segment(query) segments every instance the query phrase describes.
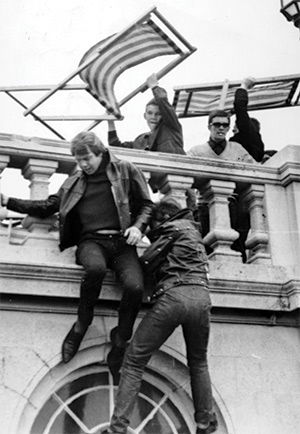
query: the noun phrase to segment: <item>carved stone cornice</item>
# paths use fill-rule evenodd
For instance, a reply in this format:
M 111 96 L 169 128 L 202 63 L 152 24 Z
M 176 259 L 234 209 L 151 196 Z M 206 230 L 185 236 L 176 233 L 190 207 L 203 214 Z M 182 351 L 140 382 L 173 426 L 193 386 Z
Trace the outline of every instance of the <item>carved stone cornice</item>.
M 241 309 L 249 309 L 279 311 L 290 311 L 300 307 L 300 281 L 288 280 L 284 269 L 280 267 L 263 266 L 243 264 L 239 266 L 235 263 L 218 265 L 212 262 L 211 266 L 209 286 L 214 307 Z M 78 297 L 80 281 L 83 273 L 80 266 L 70 264 L 62 266 L 56 265 L 49 265 L 45 263 L 35 264 L 15 261 L 14 263 L 6 262 L 0 263 L 0 278 L 2 294 L 13 294 L 17 295 L 67 299 Z M 101 299 L 112 301 L 120 299 L 120 290 L 112 272 L 108 270 L 101 294 Z

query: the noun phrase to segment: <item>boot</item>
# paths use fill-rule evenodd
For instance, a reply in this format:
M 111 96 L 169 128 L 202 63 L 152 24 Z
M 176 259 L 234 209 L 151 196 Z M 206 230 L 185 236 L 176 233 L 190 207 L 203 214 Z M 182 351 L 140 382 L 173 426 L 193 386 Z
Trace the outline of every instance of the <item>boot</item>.
M 76 323 L 74 323 L 71 329 L 65 338 L 62 345 L 62 359 L 64 363 L 68 363 L 75 355 L 76 354 L 83 339 L 86 331 L 80 333 L 75 331 L 75 329 Z
M 217 430 L 218 424 L 215 412 L 210 415 L 210 420 L 207 425 L 206 427 L 198 426 L 197 427 L 196 434 L 209 434 L 213 433 Z

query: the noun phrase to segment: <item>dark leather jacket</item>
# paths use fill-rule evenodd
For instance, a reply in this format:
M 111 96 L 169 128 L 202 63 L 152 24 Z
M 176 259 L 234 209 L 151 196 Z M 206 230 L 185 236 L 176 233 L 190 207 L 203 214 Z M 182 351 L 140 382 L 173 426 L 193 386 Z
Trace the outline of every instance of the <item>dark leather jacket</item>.
M 112 191 L 119 217 L 121 230 L 124 231 L 133 224 L 143 232 L 147 226 L 153 205 L 150 199 L 146 181 L 142 173 L 136 166 L 129 162 L 124 160 L 120 160 L 108 151 L 109 155 L 109 161 L 106 167 L 106 172 L 112 186 Z M 75 205 L 77 204 L 83 195 L 86 187 L 86 178 L 82 171 L 78 171 L 67 178 L 56 194 L 50 196 L 44 200 L 25 200 L 13 198 L 9 198 L 7 208 L 14 211 L 24 213 L 41 218 L 45 218 L 59 211 L 60 247 L 61 251 L 78 243 L 80 234 L 80 223 L 73 213 Z
M 172 287 L 190 284 L 201 285 L 208 286 L 208 262 L 200 232 L 190 210 L 182 210 L 163 223 L 157 228 L 146 235 L 153 242 L 145 251 L 140 259 L 146 274 L 146 278 L 152 278 L 145 283 L 154 286 L 154 298 L 160 295 Z

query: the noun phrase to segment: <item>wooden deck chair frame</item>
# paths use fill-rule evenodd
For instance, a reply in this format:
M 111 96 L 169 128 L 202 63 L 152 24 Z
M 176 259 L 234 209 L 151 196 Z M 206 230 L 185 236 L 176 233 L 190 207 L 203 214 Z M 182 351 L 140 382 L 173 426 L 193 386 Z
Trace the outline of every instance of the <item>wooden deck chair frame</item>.
M 29 86 L 0 87 L 0 91 L 5 93 L 25 109 L 24 116 L 31 115 L 37 121 L 41 123 L 60 138 L 64 140 L 64 137 L 46 122 L 53 121 L 85 121 L 90 120 L 94 121 L 85 130 L 91 130 L 103 120 L 115 119 L 115 117 L 106 113 L 104 115 L 74 116 L 65 116 L 61 115 L 55 116 L 40 116 L 33 111 L 44 103 L 57 92 L 61 90 L 87 90 L 87 84 L 67 84 L 76 76 L 100 57 L 102 52 L 101 51 L 82 64 L 74 71 L 58 84 L 53 86 L 49 85 Z M 120 32 L 116 34 L 103 44 L 102 51 L 110 46 L 129 33 L 132 28 L 136 25 L 142 22 L 153 13 L 156 17 L 182 45 L 188 51 L 183 51 L 174 59 L 156 73 L 158 79 L 160 79 L 193 53 L 196 50 L 157 10 L 155 6 L 139 18 Z M 14 95 L 15 92 L 34 91 L 41 91 L 43 90 L 47 91 L 41 98 L 28 108 L 19 98 Z M 118 103 L 119 108 L 140 92 L 144 92 L 147 88 L 146 82 L 144 82 L 125 97 Z
M 176 114 L 181 118 L 190 117 L 199 117 L 208 115 L 210 111 L 195 114 L 189 113 L 189 108 L 193 93 L 196 92 L 215 90 L 220 93 L 218 108 L 220 109 L 224 109 L 228 91 L 233 88 L 238 88 L 242 82 L 236 80 L 232 81 L 226 79 L 222 82 L 206 83 L 200 84 L 176 86 L 174 88 L 173 106 L 176 110 L 180 96 L 180 92 L 184 92 L 188 94 L 184 111 Z M 300 74 L 292 74 L 294 75 L 274 76 L 257 79 L 254 86 L 270 84 L 278 82 L 285 82 L 294 81 L 288 97 L 287 97 L 285 105 L 271 106 L 264 106 L 252 108 L 248 106 L 248 110 L 259 110 L 299 106 L 300 101 Z

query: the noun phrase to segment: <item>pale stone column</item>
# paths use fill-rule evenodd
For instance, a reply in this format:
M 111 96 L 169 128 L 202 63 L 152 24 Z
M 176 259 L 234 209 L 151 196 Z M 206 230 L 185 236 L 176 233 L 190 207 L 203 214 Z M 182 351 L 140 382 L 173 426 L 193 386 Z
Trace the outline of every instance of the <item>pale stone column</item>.
M 264 185 L 251 185 L 243 195 L 243 199 L 247 203 L 250 214 L 251 229 L 246 242 L 246 246 L 250 253 L 247 263 L 262 263 L 271 264 L 271 257 L 268 248 L 269 237 L 265 226 L 264 213 L 264 204 L 263 204 L 265 189 Z
M 50 178 L 55 172 L 58 166 L 58 162 L 54 161 L 38 159 L 34 159 L 30 158 L 25 166 L 22 171 L 24 178 L 30 180 L 30 196 L 31 200 L 42 200 L 48 197 L 49 193 L 49 186 Z M 46 219 L 41 219 L 34 217 L 27 216 L 23 222 L 23 226 L 31 232 L 36 231 L 44 233 L 49 231 L 49 229 L 53 224 L 55 218 L 50 217 Z
M 148 184 L 150 177 L 151 177 L 151 173 L 148 171 L 143 171 L 143 174 Z M 148 186 L 150 196 L 152 191 L 150 185 L 149 187 L 149 183 Z
M 187 205 L 186 200 L 186 190 L 191 187 L 194 181 L 193 177 L 184 176 L 180 175 L 172 174 L 168 174 L 166 177 L 166 182 L 161 186 L 160 191 L 165 197 L 169 196 L 172 197 L 179 202 L 184 209 Z
M 145 171 L 143 170 L 142 172 L 147 182 L 148 182 L 151 176 L 151 173 L 149 171 Z
M 10 157 L 7 155 L 0 155 L 0 194 L 1 192 L 1 175 L 4 170 L 7 166 L 10 160 Z M 1 207 L 1 202 L 0 204 L 0 220 L 6 218 L 7 214 L 7 210 L 5 207 Z
M 212 260 L 222 261 L 227 260 L 241 262 L 241 253 L 231 250 L 231 245 L 239 236 L 238 232 L 231 228 L 228 199 L 232 194 L 235 188 L 235 183 L 230 181 L 214 180 L 210 180 L 201 191 L 203 198 L 208 203 L 209 211 L 210 231 L 204 238 L 205 244 L 211 247 L 214 251 L 208 256 Z
M 30 158 L 24 168 L 23 167 L 22 173 L 25 178 L 26 179 L 30 180 L 30 198 L 33 200 L 45 199 L 49 193 L 49 187 L 50 177 L 55 173 L 58 166 L 58 162 L 54 161 L 46 160 L 34 159 Z
M 10 160 L 10 156 L 6 155 L 0 155 L 0 176 L 3 171 L 7 166 Z

